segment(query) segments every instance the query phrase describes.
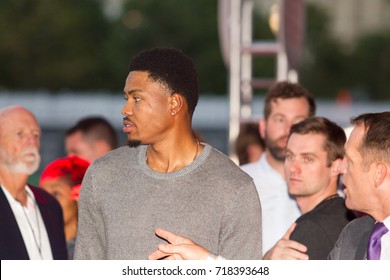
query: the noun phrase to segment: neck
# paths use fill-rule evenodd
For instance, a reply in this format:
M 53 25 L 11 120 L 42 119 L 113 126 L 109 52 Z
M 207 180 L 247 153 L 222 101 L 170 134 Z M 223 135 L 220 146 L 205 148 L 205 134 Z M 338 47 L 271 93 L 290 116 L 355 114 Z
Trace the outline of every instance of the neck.
M 382 193 L 371 200 L 369 206 L 367 206 L 363 209 L 359 210 L 360 211 L 368 214 L 373 217 L 376 221 L 382 222 L 388 217 L 390 217 L 390 204 L 388 203 L 390 200 L 390 192 L 386 193 L 382 192 Z
M 28 179 L 29 175 L 24 174 L 5 172 L 3 169 L 0 173 L 0 182 L 15 199 L 25 206 L 27 203 L 27 193 L 25 189 Z
M 64 229 L 66 241 L 68 241 L 76 237 L 77 231 L 77 218 L 75 218 L 65 224 Z
M 147 147 L 146 156 L 146 161 L 149 167 L 155 171 L 160 172 L 171 172 L 179 170 L 188 165 L 192 163 L 199 155 L 203 149 L 203 145 L 200 144 L 198 140 L 192 137 L 187 138 L 189 139 L 180 139 L 166 143 L 151 144 Z
M 286 179 L 284 169 L 284 161 L 281 161 L 274 158 L 269 151 L 270 150 L 266 150 L 266 158 L 269 165 L 285 179 Z
M 296 200 L 302 214 L 304 214 L 312 210 L 323 201 L 329 199 L 331 199 L 339 196 L 337 194 L 336 188 L 332 188 L 334 189 L 315 194 L 307 196 L 296 196 Z

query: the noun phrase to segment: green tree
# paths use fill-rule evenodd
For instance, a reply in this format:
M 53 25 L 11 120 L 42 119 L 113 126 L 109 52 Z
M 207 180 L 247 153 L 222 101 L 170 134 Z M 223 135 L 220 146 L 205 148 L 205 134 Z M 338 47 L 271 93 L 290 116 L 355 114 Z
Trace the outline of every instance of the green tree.
M 307 23 L 305 55 L 302 67 L 300 72 L 301 76 L 301 83 L 307 87 L 316 97 L 321 97 L 330 99 L 334 99 L 339 92 L 346 89 L 352 94 L 352 98 L 356 100 L 361 98 L 374 100 L 385 99 L 389 99 L 390 77 L 390 33 L 388 30 L 364 35 L 360 39 L 356 41 L 352 49 L 345 47 L 333 37 L 329 29 L 330 23 L 330 17 L 325 12 L 315 5 L 312 4 L 307 6 Z
M 306 32 L 304 57 L 300 73 L 300 81 L 315 97 L 334 98 L 340 88 L 345 88 L 346 84 L 345 77 L 348 70 L 348 65 L 347 56 L 343 51 L 343 47 L 338 41 L 333 38 L 329 29 L 330 19 L 328 15 L 321 9 L 314 5 L 310 4 L 306 6 Z
M 76 89 L 100 88 L 100 81 L 97 77 L 102 76 L 104 67 L 99 67 L 99 58 L 102 54 L 102 46 L 107 36 L 107 28 L 97 0 L 69 0 L 65 1 L 57 0 L 1 0 L 0 5 L 0 33 L 3 37 L 0 41 L 0 60 L 2 64 L 0 71 L 0 87 L 15 89 L 30 89 L 45 88 L 51 90 L 58 90 L 63 88 Z
M 122 17 L 111 25 L 112 30 L 110 42 L 107 46 L 111 51 L 106 50 L 108 54 L 107 62 L 112 70 L 112 78 L 118 86 L 123 84 L 128 62 L 135 54 L 144 49 L 155 47 L 175 47 L 181 49 L 193 59 L 199 74 L 201 92 L 210 92 L 225 94 L 227 81 L 227 71 L 222 61 L 219 47 L 217 21 L 217 1 L 202 0 L 192 1 L 176 1 L 172 0 L 158 1 L 149 0 L 137 1 L 129 0 L 125 2 L 125 7 Z
M 359 39 L 351 56 L 349 67 L 350 72 L 354 79 L 350 86 L 353 88 L 359 89 L 366 93 L 368 98 L 373 100 L 386 99 L 390 99 L 390 32 L 379 32 L 381 33 L 369 34 Z

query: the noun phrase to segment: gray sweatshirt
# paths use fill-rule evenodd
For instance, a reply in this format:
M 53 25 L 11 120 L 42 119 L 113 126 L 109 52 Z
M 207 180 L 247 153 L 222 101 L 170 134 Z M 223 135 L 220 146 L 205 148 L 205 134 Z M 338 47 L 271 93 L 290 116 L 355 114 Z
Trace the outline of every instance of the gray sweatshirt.
M 227 157 L 206 143 L 205 148 L 199 156 L 189 165 L 175 172 L 161 173 L 151 170 L 146 163 L 146 146 L 142 145 L 136 148 L 121 147 L 94 162 L 87 171 L 82 184 L 79 203 L 79 226 L 76 240 L 75 259 L 147 259 L 148 255 L 157 249 L 158 243 L 166 243 L 153 232 L 159 227 L 187 237 L 208 249 L 215 254 L 219 254 L 228 259 L 261 259 L 262 254 L 261 209 L 258 195 L 253 180 Z

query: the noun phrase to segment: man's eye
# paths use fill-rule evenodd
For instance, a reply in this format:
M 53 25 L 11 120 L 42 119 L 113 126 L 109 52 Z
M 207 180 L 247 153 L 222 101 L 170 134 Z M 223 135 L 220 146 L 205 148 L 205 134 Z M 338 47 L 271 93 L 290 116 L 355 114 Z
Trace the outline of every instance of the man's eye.
M 291 154 L 286 154 L 286 159 L 291 160 L 295 159 L 293 158 L 295 157 Z
M 284 122 L 284 119 L 281 117 L 276 117 L 275 120 L 276 122 L 280 123 Z
M 57 198 L 61 196 L 60 192 L 56 191 L 55 190 L 52 194 L 53 196 Z
M 307 158 L 304 158 L 304 162 L 308 163 L 313 162 L 313 158 L 309 157 L 305 157 Z

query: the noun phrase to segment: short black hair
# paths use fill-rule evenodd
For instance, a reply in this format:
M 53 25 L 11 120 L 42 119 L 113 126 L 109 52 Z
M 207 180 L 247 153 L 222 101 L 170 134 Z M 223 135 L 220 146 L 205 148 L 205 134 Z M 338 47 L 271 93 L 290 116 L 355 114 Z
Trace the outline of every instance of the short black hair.
M 102 140 L 106 142 L 111 148 L 111 149 L 115 149 L 118 145 L 118 139 L 116 131 L 113 127 L 107 120 L 102 117 L 96 116 L 92 116 L 90 117 L 86 117 L 80 120 L 72 127 L 66 131 L 65 136 L 69 136 L 79 131 L 82 132 L 87 139 L 96 140 Z
M 153 48 L 139 53 L 132 59 L 129 65 L 129 71 L 144 71 L 149 73 L 149 78 L 166 86 L 167 86 L 171 94 L 177 93 L 183 96 L 186 100 L 190 116 L 192 116 L 199 99 L 199 92 L 198 77 L 192 59 L 185 55 L 182 51 L 172 48 Z

